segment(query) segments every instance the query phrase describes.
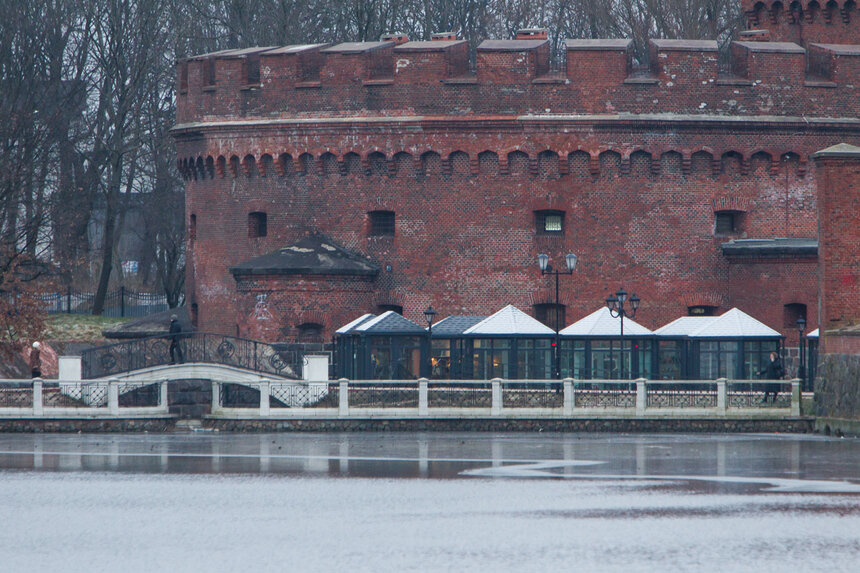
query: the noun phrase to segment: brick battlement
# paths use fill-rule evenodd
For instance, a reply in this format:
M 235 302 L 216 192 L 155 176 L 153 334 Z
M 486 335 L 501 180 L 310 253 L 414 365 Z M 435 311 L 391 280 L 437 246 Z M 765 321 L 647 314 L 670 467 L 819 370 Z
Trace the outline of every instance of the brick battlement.
M 634 67 L 630 40 L 567 40 L 565 60 L 559 70 L 552 70 L 547 39 L 487 40 L 477 47 L 476 68 L 470 69 L 467 42 L 445 36 L 442 40 L 413 42 L 391 41 L 253 48 L 216 52 L 179 61 L 177 119 L 180 125 L 221 120 L 374 116 L 430 116 L 661 113 L 742 116 L 842 117 L 856 105 L 860 83 L 860 46 L 812 43 L 805 48 L 793 42 L 738 41 L 731 44 L 731 64 L 721 71 L 716 41 L 651 40 L 650 68 Z
M 796 42 L 805 45 L 817 42 L 826 42 L 844 44 L 860 44 L 860 15 L 856 0 L 784 0 L 741 0 L 741 6 L 747 20 L 747 26 L 751 29 L 768 29 L 772 40 Z

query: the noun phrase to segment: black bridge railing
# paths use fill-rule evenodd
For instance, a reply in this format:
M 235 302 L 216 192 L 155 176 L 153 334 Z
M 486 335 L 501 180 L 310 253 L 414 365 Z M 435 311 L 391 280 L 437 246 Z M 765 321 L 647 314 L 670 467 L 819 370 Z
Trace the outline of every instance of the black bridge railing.
M 287 350 L 280 345 L 218 334 L 196 332 L 179 334 L 176 340 L 181 349 L 184 363 L 200 363 L 221 364 L 292 379 L 300 379 L 303 353 L 297 350 Z M 82 378 L 93 379 L 171 363 L 170 348 L 171 338 L 167 334 L 96 347 L 82 352 Z

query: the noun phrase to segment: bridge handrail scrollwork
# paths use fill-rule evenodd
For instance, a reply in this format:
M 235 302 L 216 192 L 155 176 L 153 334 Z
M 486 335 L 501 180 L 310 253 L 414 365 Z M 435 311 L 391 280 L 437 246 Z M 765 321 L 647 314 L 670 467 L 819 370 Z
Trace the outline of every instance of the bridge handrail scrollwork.
M 185 363 L 204 363 L 225 365 L 286 378 L 300 379 L 303 356 L 300 351 L 283 349 L 282 345 L 213 333 L 196 332 L 178 334 L 178 341 Z M 170 337 L 166 334 L 95 347 L 82 352 L 82 378 L 87 379 L 99 378 L 159 366 L 171 364 Z

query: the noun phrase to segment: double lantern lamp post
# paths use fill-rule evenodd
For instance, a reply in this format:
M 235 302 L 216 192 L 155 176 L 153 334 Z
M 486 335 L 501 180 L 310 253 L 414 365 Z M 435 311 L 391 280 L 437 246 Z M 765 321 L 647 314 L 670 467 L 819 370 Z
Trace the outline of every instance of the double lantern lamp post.
M 613 318 L 620 318 L 620 335 L 621 339 L 620 344 L 620 369 L 621 377 L 624 378 L 624 350 L 623 346 L 624 322 L 625 317 L 634 319 L 640 303 L 640 298 L 634 293 L 628 299 L 628 293 L 622 288 L 614 294 L 610 294 L 605 301 L 610 313 Z M 626 303 L 630 303 L 628 307 L 624 307 Z
M 554 359 L 553 374 L 554 379 L 560 379 L 561 375 L 559 345 L 560 340 L 559 291 L 559 274 L 572 275 L 577 265 L 577 256 L 573 254 L 569 254 L 565 255 L 566 271 L 553 268 L 549 263 L 549 256 L 545 254 L 538 254 L 538 263 L 542 275 L 551 274 L 555 274 L 555 322 L 554 320 L 555 340 L 553 346 L 554 352 L 553 361 Z

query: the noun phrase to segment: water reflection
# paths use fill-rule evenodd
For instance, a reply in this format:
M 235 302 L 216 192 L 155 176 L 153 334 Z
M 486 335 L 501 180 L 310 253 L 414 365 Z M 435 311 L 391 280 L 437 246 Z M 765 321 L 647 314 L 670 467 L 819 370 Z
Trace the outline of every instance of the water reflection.
M 522 477 L 523 464 L 545 463 L 538 474 L 529 469 L 529 477 L 557 478 L 568 477 L 604 479 L 656 477 L 660 479 L 747 478 L 818 480 L 856 480 L 860 474 L 860 441 L 810 436 L 741 435 L 717 436 L 677 435 L 529 434 L 238 434 L 196 433 L 159 435 L 0 435 L 0 469 L 51 471 L 218 474 L 295 474 L 346 477 L 384 477 L 403 478 Z M 715 480 L 716 488 L 745 485 L 731 479 Z

